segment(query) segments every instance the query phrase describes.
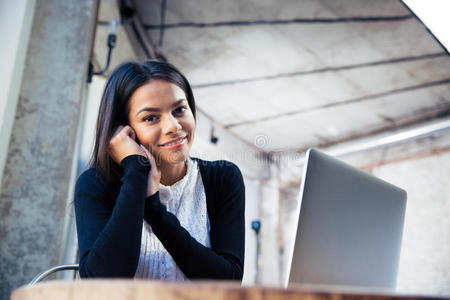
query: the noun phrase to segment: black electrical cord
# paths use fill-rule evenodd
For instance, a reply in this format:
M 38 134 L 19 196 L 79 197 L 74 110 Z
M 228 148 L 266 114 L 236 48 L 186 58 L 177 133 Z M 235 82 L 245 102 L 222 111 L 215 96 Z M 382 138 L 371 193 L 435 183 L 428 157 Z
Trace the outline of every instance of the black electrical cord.
M 112 49 L 115 47 L 116 41 L 116 34 L 112 33 L 111 32 L 108 36 L 107 47 L 108 45 L 108 51 L 106 61 L 104 68 L 100 71 L 98 72 L 94 72 L 93 75 L 104 75 L 108 69 L 109 67 L 112 53 Z
M 161 11 L 160 28 L 159 45 L 159 47 L 162 47 L 163 43 L 164 34 L 165 26 L 165 14 L 166 10 L 167 2 L 166 0 L 162 0 L 161 3 Z
M 88 71 L 87 82 L 90 83 L 92 82 L 92 77 L 95 75 L 104 75 L 108 69 L 110 64 L 112 53 L 112 51 L 116 44 L 116 32 L 117 28 L 121 23 L 122 22 L 116 20 L 112 20 L 110 24 L 110 32 L 108 36 L 107 43 L 108 50 L 107 55 L 106 62 L 104 68 L 100 71 L 95 72 L 94 67 L 92 61 L 89 61 Z

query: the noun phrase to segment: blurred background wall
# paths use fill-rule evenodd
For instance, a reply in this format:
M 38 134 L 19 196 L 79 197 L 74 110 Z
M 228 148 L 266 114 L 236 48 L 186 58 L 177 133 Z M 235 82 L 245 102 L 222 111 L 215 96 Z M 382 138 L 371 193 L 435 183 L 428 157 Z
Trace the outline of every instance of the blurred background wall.
M 68 205 L 72 193 L 75 173 L 74 163 L 78 158 L 77 146 L 80 133 L 80 121 L 85 101 L 86 79 L 94 34 L 94 29 L 97 12 L 97 2 L 92 0 L 72 1 L 47 1 L 1 1 L 1 35 L 7 39 L 2 47 L 0 59 L 2 66 L 1 123 L 2 132 L 0 154 L 2 169 L 0 203 L 0 299 L 9 299 L 10 291 L 28 282 L 34 275 L 51 266 L 60 263 L 63 257 L 67 229 L 72 211 Z
M 450 294 L 450 225 L 447 217 L 450 213 L 449 187 L 450 171 L 450 62 L 447 49 L 402 2 L 397 0 L 245 1 L 168 0 L 144 1 L 87 0 L 75 3 L 52 1 L 1 2 L 0 29 L 11 47 L 1 47 L 0 60 L 3 70 L 1 83 L 0 208 L 0 293 L 5 300 L 11 290 L 29 281 L 39 272 L 55 264 L 77 262 L 77 249 L 72 200 L 73 186 L 78 174 L 84 170 L 92 149 L 97 111 L 106 78 L 115 66 L 125 60 L 161 59 L 174 63 L 191 81 L 198 108 L 197 133 L 191 155 L 209 159 L 227 159 L 237 163 L 243 173 L 246 186 L 246 248 L 244 284 L 280 285 L 286 275 L 286 254 L 292 245 L 296 227 L 304 155 L 307 147 L 317 147 L 349 163 L 408 190 L 408 200 L 398 282 L 399 291 L 439 294 Z M 107 40 L 111 31 L 117 34 L 108 69 L 101 75 L 88 76 L 89 63 L 97 73 L 106 66 L 108 49 Z M 254 220 L 261 223 L 259 234 L 251 228 Z M 114 19 L 120 24 L 115 30 L 110 27 Z

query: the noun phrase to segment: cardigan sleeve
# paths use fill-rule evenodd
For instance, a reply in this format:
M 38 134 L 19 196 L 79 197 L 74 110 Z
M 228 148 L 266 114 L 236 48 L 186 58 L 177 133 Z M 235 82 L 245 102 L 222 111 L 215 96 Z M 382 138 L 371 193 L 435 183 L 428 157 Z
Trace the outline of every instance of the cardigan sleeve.
M 79 272 L 81 277 L 133 277 L 138 263 L 145 202 L 146 186 L 149 169 L 148 165 L 141 163 L 143 158 L 139 155 L 130 155 L 123 159 L 121 165 L 125 172 L 121 179 L 122 183 L 119 194 L 114 204 L 112 199 L 108 196 L 107 187 L 99 177 L 95 169 L 90 169 L 81 174 L 76 183 L 74 199 L 76 216 L 80 261 L 80 267 Z
M 217 189 L 217 196 L 216 211 L 210 234 L 211 242 L 211 249 L 202 245 L 193 238 L 186 229 L 182 227 L 176 216 L 166 210 L 166 208 L 160 201 L 158 192 L 147 198 L 145 212 L 145 219 L 151 226 L 155 234 L 186 276 L 191 279 L 223 279 L 242 280 L 244 260 L 245 228 L 244 214 L 245 206 L 245 189 L 242 175 L 238 167 L 231 163 L 221 166 L 218 176 L 217 186 L 211 188 Z

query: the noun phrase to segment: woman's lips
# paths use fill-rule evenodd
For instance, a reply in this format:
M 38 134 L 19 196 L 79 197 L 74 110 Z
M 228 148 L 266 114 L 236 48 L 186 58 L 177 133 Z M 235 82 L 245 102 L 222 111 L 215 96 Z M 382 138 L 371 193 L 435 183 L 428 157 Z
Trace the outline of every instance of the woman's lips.
M 180 138 L 173 142 L 167 143 L 160 146 L 168 149 L 172 149 L 180 147 L 184 144 L 186 143 L 186 136 L 181 138 Z

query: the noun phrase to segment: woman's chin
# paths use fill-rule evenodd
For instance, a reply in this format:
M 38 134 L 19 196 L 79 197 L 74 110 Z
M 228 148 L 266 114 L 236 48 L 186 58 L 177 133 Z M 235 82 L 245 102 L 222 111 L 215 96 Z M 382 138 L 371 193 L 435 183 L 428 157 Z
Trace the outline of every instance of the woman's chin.
M 161 155 L 161 162 L 165 164 L 170 164 L 175 165 L 185 162 L 188 157 L 188 152 L 185 153 L 184 151 L 180 152 L 176 151 L 175 152 L 171 152 L 166 155 Z

